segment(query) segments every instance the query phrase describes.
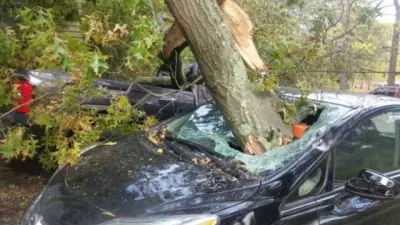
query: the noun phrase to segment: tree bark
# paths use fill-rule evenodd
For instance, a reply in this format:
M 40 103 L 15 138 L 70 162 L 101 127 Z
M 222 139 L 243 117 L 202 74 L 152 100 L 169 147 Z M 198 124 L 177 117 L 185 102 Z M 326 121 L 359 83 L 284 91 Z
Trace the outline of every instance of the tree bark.
M 344 90 L 348 89 L 348 82 L 349 72 L 345 71 L 347 72 L 344 72 L 340 73 L 339 82 L 340 80 L 340 90 L 342 91 L 346 91 Z
M 390 60 L 389 64 L 388 85 L 395 85 L 396 75 L 396 70 L 398 54 L 399 40 L 399 36 L 400 32 L 399 28 L 400 22 L 400 8 L 399 1 L 397 0 L 393 0 L 394 2 L 395 7 L 396 11 L 396 17 L 393 26 L 392 42 Z
M 235 43 L 225 20 L 221 14 L 216 1 L 178 0 L 166 0 L 167 5 L 181 29 L 184 33 L 197 60 L 202 74 L 206 84 L 213 96 L 217 105 L 223 114 L 230 128 L 236 136 L 244 151 L 250 154 L 261 154 L 273 146 L 279 145 L 280 139 L 280 132 L 288 133 L 288 128 L 282 121 L 276 110 L 277 97 L 272 94 L 256 94 L 252 85 L 247 76 L 246 68 L 241 57 L 235 48 Z
M 344 58 L 345 62 L 343 63 L 345 68 L 344 67 L 344 72 L 340 73 L 339 77 L 340 85 L 340 90 L 343 91 L 347 89 L 348 89 L 348 81 L 349 77 L 351 74 L 351 55 L 352 47 L 350 34 L 348 34 L 350 30 L 350 24 L 351 20 L 350 16 L 353 3 L 353 2 L 348 0 L 345 2 L 347 2 L 345 10 L 344 30 L 346 35 L 345 35 L 343 43 L 343 50 Z

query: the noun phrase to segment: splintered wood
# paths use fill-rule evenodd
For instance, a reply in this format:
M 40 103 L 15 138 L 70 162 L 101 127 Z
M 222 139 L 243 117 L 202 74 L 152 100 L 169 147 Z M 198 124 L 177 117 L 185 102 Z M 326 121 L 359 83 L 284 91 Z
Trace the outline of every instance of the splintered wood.
M 253 25 L 247 13 L 243 11 L 237 3 L 232 0 L 217 0 L 219 6 L 223 15 L 225 18 L 235 42 L 235 47 L 237 51 L 238 51 L 249 68 L 255 71 L 261 72 L 265 72 L 269 69 L 267 67 L 261 58 L 257 50 L 253 41 L 252 35 Z M 186 42 L 186 38 L 184 34 L 181 30 L 178 24 L 175 22 L 172 26 L 167 32 L 164 38 L 165 45 L 163 51 L 163 57 L 166 59 L 170 57 L 174 49 L 182 45 Z

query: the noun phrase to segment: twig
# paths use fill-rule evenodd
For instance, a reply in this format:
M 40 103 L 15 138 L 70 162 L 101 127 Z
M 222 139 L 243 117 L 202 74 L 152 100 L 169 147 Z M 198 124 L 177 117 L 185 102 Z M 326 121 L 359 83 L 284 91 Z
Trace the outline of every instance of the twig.
M 164 97 L 166 96 L 175 94 L 180 92 L 187 88 L 191 87 L 192 86 L 198 82 L 203 78 L 201 76 L 197 78 L 194 81 L 187 85 L 183 85 L 181 88 L 176 90 L 169 93 L 163 94 L 159 94 L 152 92 L 146 88 L 139 84 L 137 84 L 138 86 L 147 92 L 147 93 L 156 97 Z
M 131 91 L 135 83 L 133 81 L 128 88 L 123 94 L 123 95 L 127 96 Z
M 342 8 L 341 13 L 338 19 L 333 23 L 331 23 L 329 27 L 328 26 L 324 32 L 323 36 L 326 36 L 330 29 L 334 28 L 335 27 L 342 21 L 344 14 L 344 5 L 343 1 L 344 0 L 340 1 Z
M 342 34 L 337 36 L 332 39 L 332 41 L 335 41 L 342 38 L 348 34 L 352 33 L 353 30 L 358 26 L 364 22 L 358 18 L 360 20 L 355 24 L 351 27 L 351 28 L 347 30 L 343 33 Z M 382 3 L 382 1 L 380 1 L 374 8 L 374 10 L 378 10 L 380 6 Z M 356 1 L 357 0 L 354 0 L 354 1 L 350 3 L 350 9 L 351 9 L 353 5 Z
M 150 7 L 151 11 L 155 21 L 156 21 L 157 27 L 159 32 L 162 33 L 162 27 L 161 22 L 157 17 L 157 15 L 153 4 L 151 0 L 147 0 L 146 2 Z
M 0 116 L 0 120 L 1 119 L 5 117 L 13 112 L 19 108 L 23 106 L 28 105 L 32 103 L 42 99 L 52 94 L 53 93 L 47 93 L 45 94 L 44 94 L 34 99 L 30 100 L 30 101 L 17 106 L 8 111 Z

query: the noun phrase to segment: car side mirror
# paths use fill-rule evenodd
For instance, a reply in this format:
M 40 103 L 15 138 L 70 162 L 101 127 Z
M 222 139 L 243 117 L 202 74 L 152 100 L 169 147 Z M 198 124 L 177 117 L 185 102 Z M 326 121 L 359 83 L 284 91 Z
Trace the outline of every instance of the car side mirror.
M 396 198 L 399 193 L 400 186 L 397 182 L 381 173 L 375 171 L 370 169 L 364 169 L 359 173 L 358 177 L 355 177 L 348 180 L 345 185 L 345 190 L 351 194 L 354 195 L 373 200 L 388 200 Z

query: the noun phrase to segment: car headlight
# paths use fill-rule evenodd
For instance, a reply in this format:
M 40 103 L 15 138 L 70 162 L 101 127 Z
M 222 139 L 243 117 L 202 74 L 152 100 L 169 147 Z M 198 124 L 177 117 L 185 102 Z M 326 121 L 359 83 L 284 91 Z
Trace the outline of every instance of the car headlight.
M 217 225 L 219 221 L 217 216 L 211 215 L 187 215 L 183 216 L 173 216 L 142 218 L 118 218 L 107 222 L 100 225 L 127 225 L 131 224 L 140 225 Z

